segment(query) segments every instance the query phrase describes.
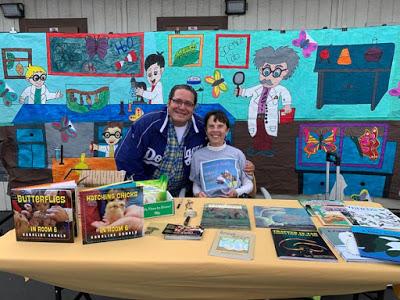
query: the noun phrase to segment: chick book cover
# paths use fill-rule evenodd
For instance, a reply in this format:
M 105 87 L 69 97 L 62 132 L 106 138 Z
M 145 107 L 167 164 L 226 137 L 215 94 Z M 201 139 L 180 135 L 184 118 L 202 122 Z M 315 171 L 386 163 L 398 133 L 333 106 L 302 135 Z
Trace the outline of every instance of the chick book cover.
M 93 188 L 80 190 L 79 195 L 82 235 L 83 244 L 89 244 L 103 242 L 129 239 L 143 237 L 144 231 L 143 187 L 139 187 L 133 182 L 124 182 Z

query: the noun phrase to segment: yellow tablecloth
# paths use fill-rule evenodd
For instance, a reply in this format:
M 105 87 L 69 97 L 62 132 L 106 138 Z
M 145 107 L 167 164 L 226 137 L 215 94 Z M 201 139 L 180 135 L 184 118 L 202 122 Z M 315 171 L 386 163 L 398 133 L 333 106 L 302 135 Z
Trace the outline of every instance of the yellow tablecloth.
M 245 261 L 209 256 L 208 252 L 217 230 L 207 228 L 201 241 L 166 240 L 158 236 L 148 236 L 136 239 L 87 245 L 82 245 L 80 237 L 72 244 L 16 242 L 14 230 L 0 238 L 0 270 L 17 274 L 48 283 L 75 290 L 116 297 L 142 299 L 254 299 L 298 297 L 320 295 L 344 294 L 384 289 L 389 283 L 400 283 L 400 266 L 391 264 L 347 263 L 340 259 L 338 263 L 281 260 L 277 258 L 269 229 L 255 227 L 253 212 L 253 205 L 292 207 L 300 207 L 297 201 L 286 200 L 222 199 L 194 199 L 194 208 L 198 213 L 197 217 L 192 219 L 190 225 L 200 224 L 203 203 L 246 203 L 249 210 L 252 231 L 256 234 L 255 257 L 253 261 Z M 147 220 L 146 222 L 165 222 L 180 223 L 184 221 L 185 199 L 182 205 L 176 212 L 175 216 Z M 373 203 L 356 203 L 362 205 L 379 206 Z M 175 199 L 177 204 L 181 199 Z

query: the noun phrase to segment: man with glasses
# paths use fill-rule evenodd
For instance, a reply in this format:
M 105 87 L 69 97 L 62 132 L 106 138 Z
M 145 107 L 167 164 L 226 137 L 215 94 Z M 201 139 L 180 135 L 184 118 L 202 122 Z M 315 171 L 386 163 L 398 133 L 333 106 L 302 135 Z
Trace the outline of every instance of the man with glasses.
M 245 89 L 239 88 L 234 92 L 238 95 L 245 97 L 251 97 L 248 113 L 248 129 L 250 134 L 253 139 L 253 148 L 249 153 L 269 156 L 273 155 L 272 148 L 272 136 L 276 137 L 278 132 L 279 112 L 279 101 L 281 101 L 283 108 L 282 115 L 290 114 L 292 110 L 291 106 L 292 100 L 290 93 L 286 88 L 280 85 L 281 80 L 290 78 L 294 72 L 298 64 L 299 58 L 295 51 L 286 46 L 277 48 L 276 50 L 272 47 L 265 47 L 256 51 L 254 63 L 258 70 L 259 74 L 259 85 Z
M 147 113 L 141 118 L 133 124 L 116 152 L 116 162 L 118 170 L 126 170 L 128 178 L 130 175 L 135 180 L 144 180 L 158 178 L 162 174 L 168 175 L 168 190 L 174 196 L 178 196 L 182 189 L 186 187 L 186 191 L 191 191 L 189 178 L 190 172 L 190 166 L 193 153 L 200 148 L 206 145 L 206 136 L 203 121 L 194 111 L 197 100 L 197 93 L 190 85 L 176 85 L 171 90 L 169 95 L 167 107 L 161 111 Z M 248 171 L 254 171 L 254 165 L 250 163 Z
M 104 128 L 102 135 L 107 145 L 100 145 L 92 143 L 90 146 L 90 151 L 96 150 L 105 154 L 105 157 L 112 157 L 116 156 L 114 155 L 118 147 L 118 143 L 122 137 L 122 130 L 123 126 L 121 123 L 117 122 L 109 122 Z
M 35 66 L 29 65 L 25 74 L 26 80 L 31 84 L 21 93 L 19 103 L 24 104 L 27 97 L 28 99 L 28 104 L 45 104 L 47 100 L 56 99 L 63 97 L 61 91 L 58 91 L 54 93 L 50 92 L 46 86 L 45 83 L 47 76 L 46 71 L 40 66 Z

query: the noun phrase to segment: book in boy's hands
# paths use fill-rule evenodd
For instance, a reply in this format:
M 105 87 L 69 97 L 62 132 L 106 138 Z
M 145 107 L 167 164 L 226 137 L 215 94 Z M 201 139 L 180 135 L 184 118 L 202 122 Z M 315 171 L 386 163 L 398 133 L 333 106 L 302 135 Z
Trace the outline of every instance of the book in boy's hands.
M 385 208 L 354 206 L 346 206 L 347 211 L 349 212 L 356 222 L 352 225 L 358 225 L 363 226 L 380 228 L 389 229 L 400 230 L 400 218 L 394 214 L 389 210 Z
M 53 183 L 17 188 L 11 190 L 11 200 L 14 213 L 14 222 L 17 241 L 52 242 L 60 242 L 71 243 L 74 241 L 75 215 L 74 209 L 75 205 L 75 199 L 76 185 L 74 181 Z
M 216 235 L 213 242 L 208 255 L 214 256 L 218 256 L 235 259 L 252 260 L 254 256 L 255 235 L 249 232 L 220 231 Z
M 356 226 L 352 226 L 352 231 L 356 240 L 359 251 L 361 256 L 380 260 L 384 261 L 388 261 L 396 263 L 400 263 L 400 231 L 388 230 L 377 228 Z
M 83 244 L 86 244 L 143 237 L 144 231 L 143 187 L 137 187 L 135 183 L 131 181 L 117 183 L 99 187 L 81 190 L 79 192 L 81 214 L 82 236 Z
M 280 229 L 271 229 L 272 236 L 276 251 L 278 257 L 284 259 L 309 260 L 327 261 L 325 262 L 337 261 L 336 257 L 322 238 L 317 231 L 311 230 L 298 230 L 286 228 Z
M 345 207 L 343 206 L 328 206 L 312 205 L 311 208 L 316 216 L 320 220 L 323 225 L 330 226 L 345 226 L 349 227 L 353 224 L 350 221 L 347 217 L 347 216 L 352 219 L 350 214 L 347 212 Z
M 250 229 L 250 222 L 246 205 L 230 204 L 213 204 L 209 203 L 204 205 L 203 213 L 201 222 L 201 226 L 205 228 L 217 228 L 240 229 Z
M 311 229 L 315 229 L 315 226 L 312 221 L 309 215 L 304 208 L 292 208 L 274 207 L 254 206 L 254 212 L 256 227 L 261 227 L 278 228 L 285 227 L 296 228 Z
M 165 228 L 162 233 L 164 234 L 164 238 L 168 240 L 200 240 L 202 237 L 204 230 L 201 226 L 195 226 L 197 227 L 172 224 L 168 224 Z
M 345 260 L 349 262 L 382 262 L 377 260 L 365 257 L 361 257 L 356 241 L 352 232 L 350 228 L 330 227 L 321 227 L 318 229 L 322 237 L 326 239 L 340 254 L 343 258 Z

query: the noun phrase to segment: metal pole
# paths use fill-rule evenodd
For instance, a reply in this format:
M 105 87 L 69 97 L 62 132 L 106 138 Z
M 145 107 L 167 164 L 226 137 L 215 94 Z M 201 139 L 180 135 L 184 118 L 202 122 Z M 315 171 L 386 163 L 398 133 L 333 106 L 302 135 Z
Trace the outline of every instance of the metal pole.
M 326 162 L 326 180 L 325 185 L 326 183 L 325 192 L 325 200 L 329 200 L 329 178 L 330 166 L 330 162 L 328 159 Z

